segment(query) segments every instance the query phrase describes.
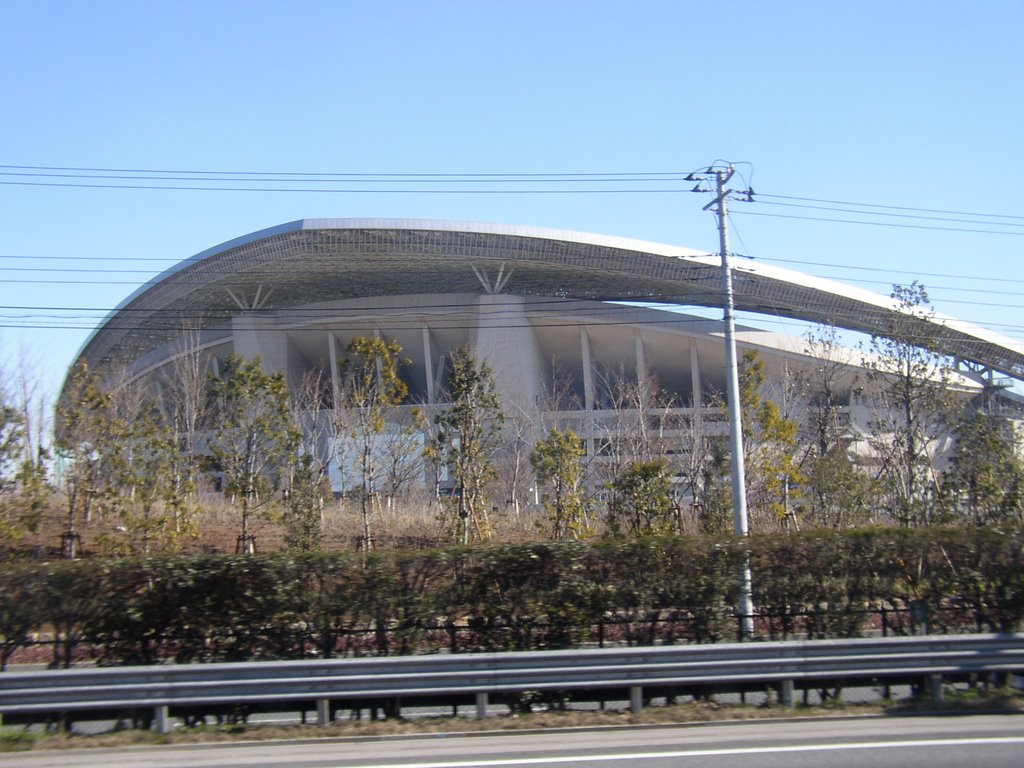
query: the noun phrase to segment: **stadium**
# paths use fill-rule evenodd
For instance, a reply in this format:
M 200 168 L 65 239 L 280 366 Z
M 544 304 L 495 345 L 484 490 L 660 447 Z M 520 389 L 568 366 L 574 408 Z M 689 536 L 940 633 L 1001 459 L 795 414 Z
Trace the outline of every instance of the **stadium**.
M 340 362 L 352 337 L 374 335 L 398 342 L 408 363 L 400 370 L 412 402 L 429 409 L 443 403 L 452 352 L 464 346 L 492 369 L 504 410 L 532 421 L 534 436 L 555 423 L 575 429 L 594 456 L 597 434 L 614 422 L 625 384 L 655 382 L 663 405 L 682 417 L 721 422 L 721 394 L 726 389 L 723 321 L 707 317 L 707 309 L 722 307 L 720 256 L 679 247 L 608 236 L 526 227 L 446 221 L 378 219 L 315 219 L 292 222 L 246 235 L 188 258 L 136 291 L 111 312 L 84 345 L 79 356 L 102 375 L 158 378 L 189 343 L 201 351 L 204 365 L 215 375 L 228 354 L 260 359 L 265 369 L 284 372 L 293 387 L 310 374 L 319 375 L 337 391 Z M 904 310 L 891 298 L 805 274 L 743 260 L 732 264 L 736 310 L 827 325 L 848 331 L 884 335 L 897 314 L 914 336 L 935 340 L 940 352 L 956 363 L 955 385 L 967 394 L 984 392 L 1001 379 L 1024 379 L 1024 347 L 983 328 L 936 314 Z M 758 352 L 771 387 L 822 364 L 806 339 L 737 326 L 737 347 Z M 859 381 L 863 355 L 846 350 L 835 361 L 843 371 L 838 379 L 848 425 L 866 432 L 871 410 Z M 329 393 L 322 406 L 332 408 Z

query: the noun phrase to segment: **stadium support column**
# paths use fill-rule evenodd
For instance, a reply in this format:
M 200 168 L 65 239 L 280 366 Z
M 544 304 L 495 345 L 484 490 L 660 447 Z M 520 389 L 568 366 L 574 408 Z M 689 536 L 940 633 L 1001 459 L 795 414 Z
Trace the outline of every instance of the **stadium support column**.
M 232 334 L 233 350 L 235 354 L 247 360 L 260 359 L 263 371 L 267 373 L 288 372 L 288 342 L 286 333 L 277 327 L 276 321 L 273 317 L 247 314 L 235 316 L 232 320 Z
M 491 368 L 503 409 L 509 418 L 535 414 L 538 408 L 543 381 L 541 373 L 543 360 L 534 330 L 525 311 L 524 298 L 505 294 L 485 295 L 478 297 L 478 319 L 471 340 L 475 356 Z
M 580 327 L 580 335 L 582 370 L 584 393 L 585 433 L 587 456 L 593 459 L 594 455 L 594 425 L 593 412 L 595 408 L 594 379 L 589 337 L 586 328 Z
M 436 398 L 433 366 L 432 355 L 432 348 L 429 328 L 425 323 L 421 326 L 425 382 L 427 394 L 427 402 L 431 405 L 435 404 Z
M 637 384 L 641 393 L 646 399 L 646 387 L 648 379 L 648 374 L 644 344 L 640 331 L 636 329 L 634 337 L 634 342 L 636 362 L 636 368 Z M 648 405 L 645 401 L 644 406 Z
M 328 355 L 330 370 L 332 390 L 332 405 L 336 412 L 339 407 L 341 391 L 340 371 L 337 347 L 337 340 L 333 331 L 328 329 Z
M 691 406 L 693 409 L 693 424 L 700 425 L 703 420 L 703 412 L 702 381 L 699 356 L 697 347 L 695 341 L 691 341 L 690 350 L 691 396 Z

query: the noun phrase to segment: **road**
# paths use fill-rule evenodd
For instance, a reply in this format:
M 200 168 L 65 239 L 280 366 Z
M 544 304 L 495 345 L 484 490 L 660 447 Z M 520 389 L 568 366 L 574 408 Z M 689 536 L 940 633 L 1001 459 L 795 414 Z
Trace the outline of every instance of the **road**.
M 867 764 L 874 768 L 1018 768 L 1024 764 L 1024 715 L 753 722 L 612 730 L 425 737 L 355 741 L 333 739 L 264 743 L 257 742 L 160 747 L 74 750 L 0 754 L 0 768 L 242 768 L 392 768 L 530 768 L 592 766 L 658 768 L 817 768 L 859 768 Z

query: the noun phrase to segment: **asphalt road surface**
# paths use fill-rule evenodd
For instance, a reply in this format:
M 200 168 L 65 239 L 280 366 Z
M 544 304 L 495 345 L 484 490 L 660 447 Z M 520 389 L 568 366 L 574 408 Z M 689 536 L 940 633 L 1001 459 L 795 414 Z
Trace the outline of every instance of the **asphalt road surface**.
M 1021 768 L 1024 764 L 1024 716 L 914 717 L 760 722 L 586 731 L 424 737 L 354 741 L 335 739 L 110 749 L 94 749 L 0 754 L 0 768 L 230 768 L 236 767 L 279 768 L 523 768 L 591 766 L 655 768 L 862 768 Z

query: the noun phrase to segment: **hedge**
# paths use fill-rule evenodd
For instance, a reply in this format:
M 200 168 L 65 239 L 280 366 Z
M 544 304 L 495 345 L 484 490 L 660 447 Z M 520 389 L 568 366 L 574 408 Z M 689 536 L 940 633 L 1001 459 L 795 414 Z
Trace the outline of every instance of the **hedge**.
M 95 559 L 0 566 L 0 666 L 31 645 L 46 646 L 54 667 L 89 658 L 101 664 L 180 663 L 262 659 L 565 648 L 616 643 L 638 645 L 735 641 L 739 624 L 735 612 L 739 567 L 748 560 L 752 572 L 756 635 L 762 638 L 851 637 L 870 632 L 905 633 L 913 630 L 906 609 L 914 599 L 928 602 L 933 627 L 942 631 L 1014 631 L 1024 615 L 1024 529 L 966 529 L 821 531 L 747 539 L 679 538 L 529 544 L 413 552 L 281 554 L 258 556 L 153 557 L 144 559 Z

